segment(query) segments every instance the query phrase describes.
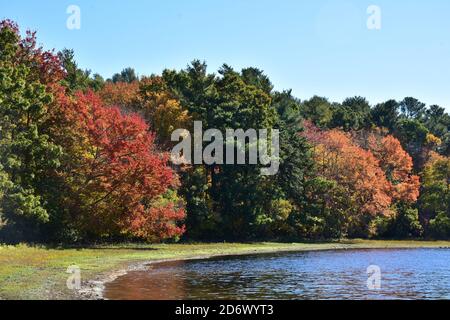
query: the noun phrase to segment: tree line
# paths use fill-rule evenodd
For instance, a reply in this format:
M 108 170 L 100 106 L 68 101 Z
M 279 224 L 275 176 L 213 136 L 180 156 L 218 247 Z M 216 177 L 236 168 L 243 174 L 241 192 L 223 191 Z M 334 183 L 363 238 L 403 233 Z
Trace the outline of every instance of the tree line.
M 132 240 L 155 241 L 201 240 L 205 241 L 286 240 L 349 238 L 450 238 L 450 115 L 438 105 L 429 106 L 410 96 L 401 101 L 391 100 L 372 106 L 364 97 L 351 97 L 338 104 L 318 95 L 305 101 L 294 97 L 291 91 L 276 91 L 269 78 L 259 69 L 251 67 L 238 71 L 225 64 L 217 73 L 209 73 L 206 63 L 196 60 L 182 70 L 165 70 L 159 75 L 139 76 L 130 67 L 106 80 L 78 67 L 72 50 L 46 51 L 37 45 L 35 32 L 28 32 L 22 37 L 15 22 L 7 20 L 0 23 L 0 238 L 6 241 L 63 241 Z M 212 164 L 176 165 L 170 161 L 169 153 L 176 142 L 171 141 L 171 133 L 178 128 L 192 129 L 194 121 L 202 121 L 203 129 L 263 128 L 280 130 L 280 163 L 278 175 L 266 176 L 260 174 L 261 165 L 232 165 Z

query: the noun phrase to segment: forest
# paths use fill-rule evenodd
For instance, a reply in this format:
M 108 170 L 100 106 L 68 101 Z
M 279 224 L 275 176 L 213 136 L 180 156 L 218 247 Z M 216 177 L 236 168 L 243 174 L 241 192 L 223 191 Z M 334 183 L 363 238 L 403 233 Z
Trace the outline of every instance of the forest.
M 6 19 L 0 23 L 0 242 L 48 242 L 141 241 L 150 242 L 203 241 L 243 241 L 264 240 L 289 241 L 352 238 L 401 239 L 415 238 L 450 239 L 450 116 L 442 106 L 428 105 L 411 96 L 399 101 L 393 99 L 372 106 L 364 97 L 354 96 L 337 103 L 318 96 L 303 100 L 294 96 L 291 90 L 276 91 L 268 75 L 258 68 L 250 67 L 238 71 L 225 64 L 215 73 L 209 71 L 205 62 L 195 59 L 182 70 L 165 70 L 160 74 L 141 76 L 132 68 L 127 68 L 108 79 L 77 66 L 73 50 L 49 51 L 38 45 L 35 31 L 21 32 L 15 22 Z M 261 165 L 243 165 L 207 164 L 177 165 L 171 162 L 170 152 L 174 145 L 170 135 L 177 128 L 192 128 L 194 121 L 202 121 L 203 129 L 254 128 L 278 129 L 280 133 L 279 171 L 275 176 L 260 175 Z

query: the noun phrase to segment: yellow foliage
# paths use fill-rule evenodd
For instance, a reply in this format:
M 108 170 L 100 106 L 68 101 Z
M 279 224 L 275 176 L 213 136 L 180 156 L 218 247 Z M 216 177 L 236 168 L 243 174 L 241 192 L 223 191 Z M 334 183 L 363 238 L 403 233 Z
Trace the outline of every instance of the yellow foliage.
M 190 121 L 190 117 L 187 110 L 184 111 L 180 103 L 167 89 L 163 80 L 159 77 L 143 78 L 140 87 L 140 101 L 145 117 L 150 124 L 152 130 L 156 132 L 160 143 L 164 146 L 169 146 L 171 142 L 170 138 L 173 131 L 177 129 L 186 129 Z
M 432 134 L 428 133 L 426 137 L 426 144 L 430 146 L 438 146 L 442 144 L 442 140 L 441 139 L 437 137 Z
M 271 214 L 276 220 L 280 220 L 284 221 L 288 219 L 294 208 L 292 204 L 287 200 L 283 199 L 276 199 L 278 200 L 273 200 L 271 204 Z

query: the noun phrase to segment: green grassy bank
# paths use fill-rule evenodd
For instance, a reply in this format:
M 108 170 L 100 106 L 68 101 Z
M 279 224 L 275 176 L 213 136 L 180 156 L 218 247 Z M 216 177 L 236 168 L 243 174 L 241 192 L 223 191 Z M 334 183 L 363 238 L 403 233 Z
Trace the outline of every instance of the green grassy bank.
M 323 243 L 295 243 L 291 244 L 277 243 L 262 243 L 240 244 L 231 243 L 197 244 L 143 245 L 127 244 L 74 249 L 35 247 L 25 245 L 11 246 L 0 246 L 0 299 L 75 299 L 81 297 L 77 292 L 67 289 L 66 282 L 69 275 L 65 272 L 70 265 L 80 266 L 83 283 L 100 277 L 114 271 L 126 268 L 130 264 L 149 261 L 211 257 L 212 256 L 291 251 L 339 249 L 390 248 L 450 247 L 450 242 L 438 241 L 434 242 L 418 241 L 378 241 L 350 240 L 346 241 Z

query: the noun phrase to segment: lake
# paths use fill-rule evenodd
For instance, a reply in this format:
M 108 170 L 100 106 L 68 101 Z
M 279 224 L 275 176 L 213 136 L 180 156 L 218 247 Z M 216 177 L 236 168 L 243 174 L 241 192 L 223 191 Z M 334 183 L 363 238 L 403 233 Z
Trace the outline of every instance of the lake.
M 204 260 L 178 261 L 150 265 L 147 271 L 132 271 L 125 275 L 106 285 L 104 296 L 109 299 L 148 299 L 152 300 L 169 299 L 323 299 L 450 299 L 450 249 L 434 249 L 378 250 L 351 250 L 286 253 L 227 257 Z M 374 279 L 375 274 L 366 272 L 369 266 L 378 266 L 380 271 L 380 288 L 368 288 L 368 278 Z M 377 283 L 369 280 L 369 284 Z

